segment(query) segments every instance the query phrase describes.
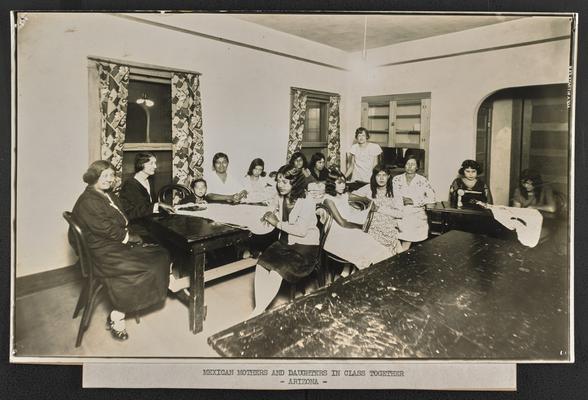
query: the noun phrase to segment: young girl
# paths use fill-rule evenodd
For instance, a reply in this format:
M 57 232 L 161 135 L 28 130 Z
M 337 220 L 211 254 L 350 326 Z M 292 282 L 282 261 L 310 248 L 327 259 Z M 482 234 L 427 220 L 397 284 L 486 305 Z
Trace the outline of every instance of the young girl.
M 378 242 L 387 247 L 390 253 L 394 255 L 403 251 L 402 247 L 398 238 L 398 222 L 404 215 L 400 205 L 393 195 L 392 181 L 390 173 L 384 166 L 378 165 L 373 170 L 370 180 L 370 185 L 366 185 L 351 194 L 364 200 L 371 200 L 371 209 L 373 213 L 373 217 L 368 230 L 368 233 L 375 238 Z
M 553 191 L 550 185 L 544 183 L 540 174 L 536 171 L 531 169 L 527 169 L 522 172 L 520 177 L 519 186 L 515 188 L 512 201 L 513 207 L 532 208 L 542 211 L 553 213 L 556 211 L 556 203 L 554 197 Z
M 326 160 L 324 154 L 318 152 L 313 154 L 309 164 L 310 178 L 312 178 L 313 182 L 307 181 L 308 184 L 307 189 L 310 196 L 318 203 L 323 201 L 325 193 L 325 181 L 327 180 L 328 172 L 326 166 Z
M 493 204 L 492 197 L 490 190 L 486 184 L 479 176 L 483 172 L 479 163 L 473 160 L 464 160 L 458 172 L 460 176 L 453 181 L 450 187 L 450 201 L 452 206 L 457 208 L 466 207 L 475 207 L 479 203 Z
M 325 182 L 328 176 L 328 172 L 326 166 L 326 159 L 324 154 L 318 152 L 313 154 L 309 163 L 309 168 L 310 174 L 314 177 L 317 182 Z
M 369 142 L 370 135 L 368 130 L 363 127 L 358 127 L 355 132 L 356 143 L 351 146 L 347 156 L 347 168 L 346 177 L 352 180 L 351 186 L 355 189 L 359 188 L 367 184 L 370 179 L 370 173 L 372 169 L 381 163 L 382 151 L 381 147 L 377 144 Z
M 273 192 L 271 182 L 266 177 L 266 173 L 264 170 L 264 161 L 260 158 L 253 159 L 245 176 L 243 183 L 244 188 L 247 192 L 247 196 L 240 201 L 243 203 L 261 203 L 269 201 L 273 196 L 275 192 Z
M 412 242 L 419 242 L 427 239 L 429 227 L 426 213 L 424 208 L 426 204 L 435 203 L 435 193 L 428 180 L 424 177 L 416 173 L 419 168 L 419 161 L 414 155 L 410 155 L 406 158 L 405 165 L 405 173 L 396 176 L 392 179 L 393 191 L 396 196 L 401 199 L 405 214 L 400 223 L 400 231 L 399 238 L 405 251 L 409 248 Z
M 304 177 L 306 188 L 310 182 L 311 183 L 316 182 L 316 179 L 312 175 L 308 167 L 308 162 L 306 156 L 302 152 L 298 151 L 298 152 L 293 153 L 288 163 L 291 166 L 293 166 L 302 171 Z
M 358 269 L 362 269 L 393 256 L 392 252 L 367 233 L 362 230 L 367 217 L 368 210 L 361 211 L 351 206 L 349 202 L 349 194 L 346 190 L 346 182 L 345 175 L 337 169 L 329 169 L 326 184 L 326 195 L 323 203 L 329 210 L 334 220 L 325 242 L 325 250 L 355 265 Z M 341 275 L 346 276 L 350 272 L 344 269 Z
M 252 315 L 257 315 L 264 311 L 274 299 L 278 292 L 283 279 L 293 284 L 313 272 L 317 255 L 319 240 L 319 233 L 314 202 L 306 197 L 303 173 L 299 169 L 290 165 L 284 165 L 277 172 L 277 194 L 272 201 L 269 209 L 261 219 L 279 230 L 279 239 L 271 245 L 261 254 L 256 267 L 254 283 L 255 308 Z
M 193 181 L 192 186 L 193 194 L 189 195 L 185 198 L 181 200 L 180 204 L 175 208 L 179 208 L 179 209 L 196 205 L 206 205 L 207 203 L 205 198 L 207 191 L 207 181 L 201 178 L 199 178 Z

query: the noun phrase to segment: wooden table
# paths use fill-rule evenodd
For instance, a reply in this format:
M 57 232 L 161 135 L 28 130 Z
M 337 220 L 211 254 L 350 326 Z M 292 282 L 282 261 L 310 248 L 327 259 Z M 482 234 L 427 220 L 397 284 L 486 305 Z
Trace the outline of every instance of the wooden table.
M 488 359 L 527 360 L 564 360 L 568 358 L 569 344 L 569 268 L 566 257 L 556 255 L 549 246 L 526 248 L 517 242 L 457 231 L 453 231 L 418 245 L 406 252 L 339 280 L 329 286 L 211 336 L 207 342 L 223 357 L 249 357 L 376 358 Z
M 433 236 L 441 235 L 452 230 L 459 230 L 473 233 L 486 234 L 494 237 L 503 238 L 511 238 L 516 237 L 515 233 L 509 230 L 495 220 L 491 211 L 483 208 L 460 208 L 452 207 L 448 201 L 436 202 L 433 207 L 430 207 L 426 210 L 429 222 L 430 234 Z
M 145 219 L 143 223 L 154 237 L 171 252 L 175 266 L 188 273 L 190 277 L 190 295 L 188 301 L 190 330 L 195 334 L 202 331 L 205 313 L 204 298 L 204 276 L 205 256 L 206 252 L 231 246 L 246 241 L 251 235 L 249 231 L 229 226 L 225 224 L 217 223 L 209 219 L 182 215 L 155 215 Z

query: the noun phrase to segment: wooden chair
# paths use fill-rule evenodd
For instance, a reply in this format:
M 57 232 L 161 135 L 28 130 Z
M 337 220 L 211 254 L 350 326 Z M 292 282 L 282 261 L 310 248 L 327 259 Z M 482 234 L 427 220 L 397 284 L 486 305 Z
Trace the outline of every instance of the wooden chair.
M 181 184 L 168 184 L 160 189 L 157 196 L 158 198 L 158 202 L 167 204 L 172 205 L 178 204 L 181 200 L 193 194 L 192 190 L 186 186 Z
M 104 284 L 101 278 L 95 276 L 93 260 L 86 242 L 85 236 L 81 228 L 73 216 L 71 212 L 66 211 L 62 214 L 64 218 L 68 223 L 71 231 L 75 240 L 75 244 L 74 249 L 78 256 L 78 264 L 80 267 L 82 276 L 84 280 L 82 289 L 74 311 L 73 318 L 77 317 L 82 308 L 84 309 L 78 331 L 75 347 L 80 347 L 83 336 L 89 325 L 91 317 L 93 313 L 97 297 L 104 287 Z
M 308 278 L 316 280 L 316 283 L 319 288 L 325 286 L 326 282 L 325 258 L 326 256 L 324 249 L 325 241 L 333 221 L 332 217 L 328 211 L 322 204 L 317 204 L 317 225 L 319 229 L 319 243 L 316 260 L 315 261 L 314 269 Z M 294 300 L 299 287 L 295 284 L 290 284 L 290 301 Z M 321 211 L 318 210 L 325 210 L 325 219 L 321 222 L 320 215 Z M 300 290 L 304 293 L 304 290 Z
M 352 265 L 352 271 L 356 270 L 356 268 L 353 264 L 348 261 L 329 252 L 324 249 L 324 244 L 332 226 L 334 219 L 329 209 L 322 204 L 318 206 L 324 210 L 327 215 L 328 220 L 326 228 L 324 234 L 323 245 L 321 249 L 322 253 L 322 260 L 324 279 L 324 283 L 328 282 L 332 283 L 335 278 L 335 272 L 331 265 L 331 261 L 335 261 L 337 264 L 342 265 L 348 264 Z M 373 216 L 373 213 L 367 215 L 370 223 Z M 365 226 L 366 232 L 369 227 L 369 222 L 366 228 Z M 365 204 L 361 202 L 357 202 L 360 204 Z

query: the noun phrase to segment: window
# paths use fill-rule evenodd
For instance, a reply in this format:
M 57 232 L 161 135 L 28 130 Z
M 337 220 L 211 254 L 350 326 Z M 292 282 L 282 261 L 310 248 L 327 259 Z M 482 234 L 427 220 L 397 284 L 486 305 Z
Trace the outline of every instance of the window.
M 134 159 L 136 154 L 141 151 L 148 151 L 156 155 L 158 168 L 154 177 L 154 189 L 156 193 L 162 187 L 172 182 L 172 151 L 171 102 L 171 73 L 136 67 L 131 67 L 129 80 L 128 95 L 127 122 L 123 155 L 123 181 L 130 178 L 134 175 Z
M 408 153 L 418 156 L 420 163 L 420 173 L 426 176 L 428 175 L 429 153 L 428 146 L 430 131 L 430 120 L 431 94 L 427 92 L 409 93 L 361 97 L 361 126 L 367 128 L 370 133 L 370 141 L 381 146 L 383 151 L 383 163 L 388 166 L 404 164 L 404 159 Z
M 328 115 L 329 95 L 309 94 L 307 99 L 305 121 L 304 126 L 302 146 L 301 150 L 308 160 L 315 152 L 321 152 L 326 155 L 328 128 Z

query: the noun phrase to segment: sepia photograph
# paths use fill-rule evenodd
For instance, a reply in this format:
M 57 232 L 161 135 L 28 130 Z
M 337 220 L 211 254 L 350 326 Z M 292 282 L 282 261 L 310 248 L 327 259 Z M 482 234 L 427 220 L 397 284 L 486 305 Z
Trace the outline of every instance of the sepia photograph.
M 215 13 L 153 12 L 14 12 L 13 248 L 10 362 L 17 363 L 75 363 L 115 359 L 247 360 L 440 361 L 573 362 L 574 129 L 577 13 Z

